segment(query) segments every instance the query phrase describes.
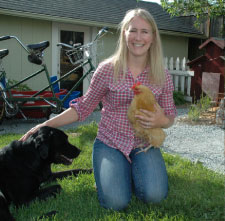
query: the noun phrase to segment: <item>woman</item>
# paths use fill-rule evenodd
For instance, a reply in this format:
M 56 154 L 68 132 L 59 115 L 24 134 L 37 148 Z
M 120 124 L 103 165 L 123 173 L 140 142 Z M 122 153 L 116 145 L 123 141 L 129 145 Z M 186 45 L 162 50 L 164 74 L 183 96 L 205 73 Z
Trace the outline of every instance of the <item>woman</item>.
M 94 143 L 93 152 L 93 166 L 99 201 L 102 207 L 118 210 L 126 208 L 130 200 L 133 191 L 139 199 L 145 202 L 159 202 L 167 196 L 168 188 L 168 179 L 165 164 L 159 148 L 151 148 L 146 152 L 135 154 L 141 150 L 137 147 L 143 142 L 135 136 L 134 131 L 128 121 L 127 112 L 129 106 L 134 96 L 133 92 L 130 89 L 134 83 L 138 81 L 151 88 L 161 108 L 157 106 L 154 113 L 142 109 L 146 116 L 136 116 L 141 124 L 144 128 L 156 127 L 167 128 L 172 125 L 176 114 L 176 109 L 174 105 L 172 93 L 173 87 L 170 75 L 164 70 L 160 39 L 157 27 L 153 18 L 146 10 L 140 9 L 135 9 L 127 12 L 123 20 L 120 25 L 120 36 L 116 52 L 109 58 L 100 64 L 94 74 L 89 88 L 86 94 L 80 98 L 76 99 L 76 103 L 70 105 L 70 108 L 59 115 L 33 128 L 24 135 L 20 140 L 25 140 L 29 135 L 33 133 L 39 128 L 43 126 L 59 127 L 79 120 L 82 121 L 93 111 L 100 101 L 102 101 L 103 107 L 101 113 L 101 120 L 99 124 L 97 137 Z

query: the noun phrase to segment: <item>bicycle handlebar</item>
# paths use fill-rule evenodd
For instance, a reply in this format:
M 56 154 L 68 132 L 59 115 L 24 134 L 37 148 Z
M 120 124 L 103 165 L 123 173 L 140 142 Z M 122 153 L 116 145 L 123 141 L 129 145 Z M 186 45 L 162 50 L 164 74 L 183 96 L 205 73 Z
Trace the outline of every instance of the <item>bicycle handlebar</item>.
M 90 47 L 90 45 L 91 45 L 97 40 L 101 37 L 104 35 L 102 34 L 109 32 L 108 29 L 108 27 L 102 27 L 104 28 L 100 29 L 93 41 L 86 44 L 87 45 L 83 45 L 80 43 L 78 43 L 71 45 L 64 43 L 58 43 L 57 46 L 63 46 L 73 50 L 74 49 L 78 49 L 79 47 L 86 48 Z
M 11 38 L 11 36 L 2 36 L 1 38 L 0 36 L 0 41 L 7 40 Z
M 0 41 L 11 39 L 13 38 L 17 40 L 19 43 L 24 49 L 25 51 L 26 49 L 27 53 L 29 53 L 30 55 L 30 53 L 26 46 L 15 36 L 2 36 L 1 38 L 0 36 Z
M 94 40 L 95 42 L 103 33 L 107 33 L 108 31 L 108 27 L 102 27 L 104 28 L 100 29 Z
M 58 43 L 57 46 L 63 46 L 68 48 L 73 49 L 77 47 L 81 46 L 81 43 L 78 43 L 71 45 L 64 43 Z

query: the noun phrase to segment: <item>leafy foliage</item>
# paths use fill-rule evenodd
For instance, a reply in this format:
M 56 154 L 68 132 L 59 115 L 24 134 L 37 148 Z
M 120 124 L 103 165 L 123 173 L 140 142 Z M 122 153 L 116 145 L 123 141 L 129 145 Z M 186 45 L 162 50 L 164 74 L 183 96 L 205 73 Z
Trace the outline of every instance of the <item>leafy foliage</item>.
M 161 0 L 161 4 L 164 9 L 172 16 L 183 16 L 194 15 L 196 18 L 195 25 L 198 25 L 197 26 L 208 18 L 213 18 L 221 16 L 225 14 L 225 9 L 224 0 L 176 0 L 172 1 L 168 0 Z
M 173 98 L 176 106 L 177 105 L 181 105 L 186 103 L 186 102 L 184 98 L 184 94 L 182 92 L 178 91 L 174 91 L 173 94 Z
M 188 113 L 188 118 L 194 121 L 200 120 L 199 119 L 201 114 L 209 109 L 211 105 L 211 101 L 210 97 L 206 95 L 205 97 L 202 93 L 200 100 L 196 103 L 197 104 L 191 105 L 191 106 Z

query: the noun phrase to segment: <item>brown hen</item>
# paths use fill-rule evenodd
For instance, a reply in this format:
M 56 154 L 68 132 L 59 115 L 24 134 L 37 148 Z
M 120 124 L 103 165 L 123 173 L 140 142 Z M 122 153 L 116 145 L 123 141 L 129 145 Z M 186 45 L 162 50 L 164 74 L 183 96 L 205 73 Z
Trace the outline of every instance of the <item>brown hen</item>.
M 143 109 L 154 112 L 156 111 L 154 105 L 158 103 L 157 102 L 151 90 L 146 86 L 142 85 L 138 82 L 138 83 L 134 84 L 132 88 L 134 92 L 134 97 L 128 109 L 128 119 L 135 131 L 136 136 L 150 143 L 150 146 L 147 147 L 142 150 L 145 152 L 151 147 L 160 147 L 163 143 L 165 139 L 166 135 L 162 128 L 142 128 L 140 124 L 135 117 L 135 115 L 146 115 L 139 110 Z

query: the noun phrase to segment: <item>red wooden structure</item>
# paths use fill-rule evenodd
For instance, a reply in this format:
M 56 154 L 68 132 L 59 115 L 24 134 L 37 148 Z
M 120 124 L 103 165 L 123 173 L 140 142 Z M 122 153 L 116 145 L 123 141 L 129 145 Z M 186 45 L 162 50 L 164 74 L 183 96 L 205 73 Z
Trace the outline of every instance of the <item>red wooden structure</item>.
M 203 72 L 208 72 L 206 73 L 211 74 L 211 79 L 213 78 L 214 72 L 215 74 L 215 78 L 219 76 L 218 89 L 218 93 L 223 94 L 224 92 L 224 86 L 225 64 L 225 49 L 224 51 L 225 45 L 225 39 L 211 37 L 198 47 L 200 48 L 198 49 L 203 49 L 205 50 L 204 55 L 201 56 L 187 63 L 187 64 L 190 68 L 190 69 L 194 71 L 194 77 L 192 77 L 191 88 L 191 96 L 195 99 L 199 100 L 203 90 L 202 89 L 202 82 Z

